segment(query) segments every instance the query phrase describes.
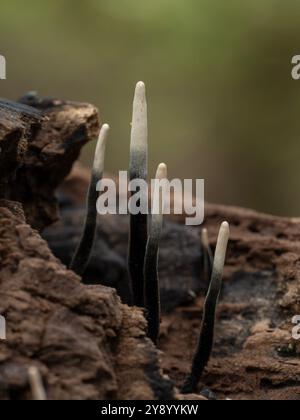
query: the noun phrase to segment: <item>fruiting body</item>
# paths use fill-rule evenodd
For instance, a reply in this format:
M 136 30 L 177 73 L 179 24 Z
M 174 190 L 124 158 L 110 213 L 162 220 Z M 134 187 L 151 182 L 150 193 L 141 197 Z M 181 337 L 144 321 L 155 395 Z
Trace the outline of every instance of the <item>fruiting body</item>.
M 158 270 L 159 248 L 160 237 L 163 225 L 163 218 L 164 208 L 163 197 L 160 185 L 157 185 L 154 191 L 154 197 L 153 208 L 157 210 L 157 213 L 152 214 L 151 227 L 146 249 L 144 269 L 145 293 L 145 298 L 146 316 L 148 323 L 148 337 L 156 344 L 158 339 L 160 322 L 160 315 L 161 311 L 160 304 L 160 291 Z M 157 170 L 156 176 L 156 180 L 161 181 L 167 178 L 167 168 L 165 164 L 160 164 Z
M 130 180 L 139 179 L 147 180 L 148 160 L 148 132 L 147 109 L 145 86 L 143 82 L 139 82 L 136 86 L 133 104 L 132 129 L 131 132 L 130 158 Z M 147 214 L 139 214 L 130 214 L 130 227 L 129 242 L 128 265 L 131 282 L 133 298 L 133 304 L 140 307 L 144 307 L 144 292 L 143 271 L 148 232 L 148 219 Z M 148 197 L 144 197 L 144 200 L 148 201 Z
M 220 229 L 216 248 L 210 285 L 207 294 L 204 306 L 203 318 L 201 328 L 197 349 L 193 359 L 191 372 L 184 384 L 182 390 L 183 393 L 189 393 L 194 392 L 205 368 L 210 358 L 213 346 L 214 336 L 214 331 L 216 308 L 220 293 L 222 284 L 222 277 L 226 253 L 229 237 L 229 226 L 227 222 L 223 222 Z
M 84 272 L 88 264 L 91 254 L 94 242 L 97 223 L 97 210 L 96 205 L 98 197 L 97 185 L 103 176 L 106 144 L 109 130 L 109 126 L 105 123 L 101 128 L 96 148 L 93 166 L 91 174 L 91 178 L 87 195 L 86 210 L 86 215 L 82 237 L 76 250 L 69 268 L 79 275 L 83 275 Z

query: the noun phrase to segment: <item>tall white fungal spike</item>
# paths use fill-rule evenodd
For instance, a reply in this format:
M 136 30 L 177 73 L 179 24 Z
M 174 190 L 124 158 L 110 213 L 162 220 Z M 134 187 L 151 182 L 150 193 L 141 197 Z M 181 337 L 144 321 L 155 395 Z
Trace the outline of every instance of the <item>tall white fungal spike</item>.
M 39 370 L 34 366 L 30 366 L 28 370 L 28 377 L 31 389 L 32 395 L 34 400 L 38 400 L 40 401 L 47 400 L 46 393 L 43 384 L 41 376 Z
M 131 132 L 130 155 L 130 162 L 129 169 L 130 180 L 134 180 L 138 179 L 146 181 L 148 169 L 148 129 L 147 112 L 146 91 L 144 82 L 139 82 L 136 86 L 133 104 L 133 111 Z M 148 234 L 148 218 L 147 214 L 137 213 L 139 214 L 131 214 L 130 219 L 130 227 L 128 261 L 128 265 L 131 282 L 133 299 L 133 304 L 140 307 L 144 307 L 144 293 L 143 270 Z M 141 190 L 141 196 L 140 203 L 145 204 L 148 200 L 147 194 Z
M 148 337 L 155 343 L 157 343 L 159 333 L 161 308 L 160 307 L 160 293 L 158 269 L 159 255 L 159 243 L 163 225 L 164 204 L 163 200 L 164 196 L 160 182 L 167 179 L 167 166 L 163 163 L 158 166 L 156 174 L 156 181 L 154 191 L 153 208 L 155 212 L 152 215 L 150 233 L 147 243 L 145 258 L 144 269 L 145 293 L 145 300 L 146 316 L 148 323 Z
M 182 393 L 189 393 L 194 392 L 206 366 L 210 358 L 214 342 L 214 333 L 216 309 L 222 285 L 222 276 L 230 231 L 228 222 L 223 222 L 220 228 L 215 253 L 213 264 L 213 268 L 210 285 L 206 297 L 204 305 L 203 316 L 198 344 L 193 360 L 191 372 L 187 378 L 182 388 Z
M 133 111 L 131 133 L 130 158 L 130 175 L 131 179 L 137 178 L 146 179 L 147 177 L 147 166 L 148 144 L 148 124 L 147 111 L 146 90 L 144 82 L 138 82 L 135 89 L 133 105 Z
M 80 241 L 76 249 L 69 268 L 74 271 L 79 275 L 83 275 L 84 272 L 88 264 L 91 254 L 95 238 L 97 223 L 97 212 L 96 205 L 99 194 L 97 188 L 98 182 L 100 182 L 102 178 L 104 169 L 105 153 L 106 146 L 109 130 L 110 129 L 108 124 L 104 124 L 101 128 L 96 147 L 90 182 L 86 202 L 86 213 L 83 231 Z

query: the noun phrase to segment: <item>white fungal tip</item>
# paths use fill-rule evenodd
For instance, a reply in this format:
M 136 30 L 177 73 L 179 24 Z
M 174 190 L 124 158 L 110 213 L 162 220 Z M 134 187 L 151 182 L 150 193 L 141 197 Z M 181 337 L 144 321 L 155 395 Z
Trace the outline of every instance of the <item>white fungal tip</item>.
M 164 189 L 164 182 L 166 182 L 167 178 L 167 165 L 163 163 L 162 163 L 158 165 L 158 167 L 156 173 L 154 188 L 153 195 L 153 209 L 152 207 L 153 213 L 152 211 L 153 216 L 152 220 L 155 225 L 156 222 L 161 225 L 162 223 L 162 217 L 164 213 L 165 203 L 163 191 Z M 157 218 L 154 217 L 158 215 L 159 217 Z
M 226 221 L 224 221 L 221 225 L 220 230 L 220 234 L 223 235 L 224 235 L 225 239 L 227 236 L 227 240 L 228 242 L 230 231 L 230 227 L 228 222 Z
M 146 87 L 144 82 L 143 81 L 139 81 L 136 85 L 136 91 L 143 93 L 141 92 L 144 92 L 145 94 Z
M 101 130 L 105 131 L 109 131 L 110 127 L 109 124 L 105 123 L 104 123 L 101 128 Z
M 136 85 L 134 97 L 134 105 L 138 105 L 140 103 L 144 104 L 145 102 L 146 104 L 146 88 L 145 83 L 140 81 Z
M 101 142 L 106 142 L 108 135 L 109 129 L 110 131 L 110 126 L 106 123 L 104 124 L 103 124 L 100 130 L 98 142 L 100 141 Z
M 100 131 L 97 144 L 96 147 L 94 160 L 93 167 L 93 172 L 96 176 L 100 176 L 104 169 L 105 152 L 108 135 L 110 128 L 111 127 L 107 124 L 103 124 Z
M 30 366 L 28 369 L 28 376 L 31 389 L 34 400 L 46 400 L 46 393 L 43 385 L 41 376 L 39 370 L 34 366 Z
M 109 129 L 110 131 L 110 126 L 106 123 L 101 126 L 101 127 L 98 139 L 98 143 L 104 142 L 107 140 Z
M 159 163 L 156 174 L 156 179 L 162 180 L 167 178 L 167 165 L 165 163 L 161 163 L 160 165 Z
M 228 222 L 224 221 L 221 225 L 219 232 L 216 248 L 215 252 L 214 265 L 214 269 L 219 272 L 223 272 L 222 271 L 224 267 L 227 248 L 228 242 L 229 241 L 230 229 Z
M 208 231 L 206 228 L 203 228 L 201 232 L 201 242 L 204 248 L 209 248 L 209 244 Z
M 145 179 L 147 175 L 147 161 L 148 139 L 148 129 L 147 106 L 146 94 L 145 85 L 143 82 L 139 82 L 136 86 L 133 103 L 133 109 L 131 133 L 130 158 L 130 170 L 137 172 L 138 170 L 139 178 Z

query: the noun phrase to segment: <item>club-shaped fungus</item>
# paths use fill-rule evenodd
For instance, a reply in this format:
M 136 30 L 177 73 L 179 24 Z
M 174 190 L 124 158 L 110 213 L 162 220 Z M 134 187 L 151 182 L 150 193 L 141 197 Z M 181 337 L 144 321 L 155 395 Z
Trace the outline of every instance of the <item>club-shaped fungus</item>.
M 191 372 L 187 378 L 182 388 L 182 393 L 190 393 L 195 392 L 199 381 L 210 358 L 213 346 L 214 338 L 214 328 L 215 324 L 216 308 L 220 293 L 222 284 L 222 278 L 225 259 L 229 236 L 229 225 L 227 222 L 223 222 L 220 229 L 217 242 L 213 264 L 213 268 L 210 285 L 207 294 L 205 302 L 202 322 L 199 339 L 196 351 L 193 359 Z
M 133 110 L 131 134 L 130 155 L 130 165 L 129 169 L 131 181 L 136 179 L 147 180 L 148 156 L 148 132 L 147 109 L 145 83 L 139 82 L 136 86 L 133 104 Z M 143 271 L 148 232 L 148 219 L 147 214 L 130 214 L 129 252 L 128 250 L 128 266 L 131 283 L 133 298 L 133 304 L 140 307 L 144 307 L 144 292 Z M 148 200 L 147 196 L 144 200 Z
M 153 207 L 154 211 L 152 215 L 149 235 L 147 243 L 144 267 L 145 300 L 146 316 L 148 323 L 148 337 L 156 344 L 158 339 L 160 322 L 160 291 L 158 269 L 159 249 L 159 245 L 163 223 L 164 206 L 163 199 L 162 187 L 159 182 L 167 179 L 167 166 L 163 163 L 158 166 L 156 174 L 156 181 L 159 181 L 155 185 L 153 203 Z
M 103 176 L 106 144 L 109 130 L 109 125 L 105 124 L 101 128 L 96 148 L 95 154 L 87 196 L 86 203 L 86 214 L 82 236 L 81 238 L 70 265 L 70 269 L 77 273 L 77 274 L 82 276 L 88 264 L 91 254 L 94 242 L 97 224 L 97 210 L 96 205 L 98 197 L 97 185 Z

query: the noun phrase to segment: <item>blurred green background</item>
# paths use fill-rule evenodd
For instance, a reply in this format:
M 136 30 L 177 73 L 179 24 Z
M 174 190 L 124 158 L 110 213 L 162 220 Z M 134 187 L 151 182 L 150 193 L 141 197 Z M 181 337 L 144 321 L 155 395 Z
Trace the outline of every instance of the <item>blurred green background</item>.
M 147 85 L 149 109 L 151 174 L 160 161 L 168 162 L 170 177 L 195 178 L 206 178 L 206 199 L 215 202 L 246 206 L 270 213 L 300 216 L 300 162 L 300 83 L 291 79 L 291 57 L 300 53 L 300 2 L 293 0 L 153 0 L 149 1 L 133 0 L 25 0 L 0 1 L 0 53 L 6 56 L 8 79 L 0 84 L 1 96 L 13 99 L 30 90 L 37 90 L 39 94 L 94 103 L 99 107 L 102 120 L 110 123 L 112 130 L 108 150 L 106 169 L 111 172 L 127 168 L 132 98 L 135 81 L 144 80 Z M 94 145 L 90 145 L 84 150 L 82 158 L 85 163 L 89 163 Z

